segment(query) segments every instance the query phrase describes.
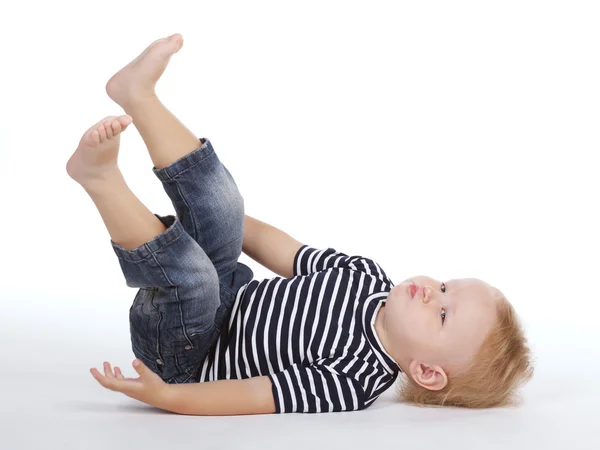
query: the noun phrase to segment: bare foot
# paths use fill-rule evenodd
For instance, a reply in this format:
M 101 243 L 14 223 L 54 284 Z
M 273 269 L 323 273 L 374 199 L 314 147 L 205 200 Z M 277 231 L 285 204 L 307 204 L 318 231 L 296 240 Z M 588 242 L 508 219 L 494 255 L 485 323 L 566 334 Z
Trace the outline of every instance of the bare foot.
M 149 46 L 134 60 L 115 74 L 108 82 L 106 86 L 106 92 L 110 98 L 122 107 L 129 102 L 141 97 L 155 94 L 155 86 L 161 76 L 169 63 L 171 56 L 179 51 L 183 45 L 183 37 L 179 34 L 174 34 L 169 37 L 160 39 L 154 42 Z
M 120 173 L 117 162 L 121 132 L 125 130 L 132 121 L 131 116 L 124 115 L 120 116 L 108 116 L 85 132 L 76 150 L 67 162 L 66 169 L 69 176 L 85 188 L 91 187 L 95 183 L 109 179 L 117 173 Z

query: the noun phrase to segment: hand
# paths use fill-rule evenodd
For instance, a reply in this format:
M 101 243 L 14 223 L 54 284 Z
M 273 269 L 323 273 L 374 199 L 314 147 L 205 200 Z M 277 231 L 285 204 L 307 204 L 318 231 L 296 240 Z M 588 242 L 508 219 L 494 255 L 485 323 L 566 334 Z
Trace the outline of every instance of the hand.
M 153 372 L 139 359 L 133 360 L 133 366 L 140 377 L 136 378 L 125 378 L 119 368 L 115 366 L 114 374 L 109 363 L 104 361 L 104 376 L 95 368 L 89 369 L 96 380 L 105 388 L 122 393 L 130 397 L 159 408 L 165 403 L 166 397 L 166 387 L 169 385 L 163 381 L 158 375 Z

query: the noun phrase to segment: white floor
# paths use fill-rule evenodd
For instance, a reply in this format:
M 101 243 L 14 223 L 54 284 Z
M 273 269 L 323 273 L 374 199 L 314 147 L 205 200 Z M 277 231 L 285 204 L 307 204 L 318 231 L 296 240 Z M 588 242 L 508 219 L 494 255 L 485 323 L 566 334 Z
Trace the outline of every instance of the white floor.
M 557 349 L 556 356 L 539 358 L 535 379 L 523 390 L 523 403 L 520 407 L 479 411 L 444 408 L 420 408 L 396 403 L 391 389 L 365 411 L 341 413 L 219 417 L 180 416 L 157 410 L 99 386 L 88 372 L 90 367 L 99 367 L 104 359 L 126 368 L 134 357 L 129 350 L 126 314 L 115 321 L 114 313 L 93 308 L 81 313 L 95 317 L 96 321 L 85 323 L 76 313 L 66 317 L 48 307 L 43 321 L 26 319 L 26 305 L 19 314 L 14 311 L 0 318 L 0 355 L 3 365 L 0 375 L 0 450 L 34 449 L 160 449 L 183 448 L 201 449 L 336 448 L 368 448 L 374 446 L 411 449 L 468 448 L 505 449 L 510 448 L 599 449 L 597 428 L 600 423 L 600 395 L 596 384 L 600 378 L 597 361 L 586 367 L 580 353 L 571 361 Z

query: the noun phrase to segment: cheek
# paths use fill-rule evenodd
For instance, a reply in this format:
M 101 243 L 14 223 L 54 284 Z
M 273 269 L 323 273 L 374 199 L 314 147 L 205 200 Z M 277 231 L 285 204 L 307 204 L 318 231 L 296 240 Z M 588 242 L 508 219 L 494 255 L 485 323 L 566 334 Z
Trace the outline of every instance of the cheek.
M 401 339 L 406 342 L 415 340 L 421 328 L 418 315 L 414 309 L 402 298 L 395 298 L 386 305 L 386 319 L 388 332 L 397 338 Z
M 464 346 L 461 345 L 450 339 L 446 339 L 441 343 L 440 348 L 440 352 L 443 356 L 443 363 L 447 366 L 456 368 L 461 367 L 470 360 L 469 353 Z
M 410 302 L 403 303 L 399 301 L 398 308 L 394 310 L 394 323 L 398 337 L 402 337 L 403 341 L 412 348 L 427 351 L 438 346 L 439 342 L 434 330 L 431 322 L 419 307 Z
M 403 296 L 399 295 L 398 296 L 398 292 L 391 291 L 389 297 L 386 302 L 386 311 L 390 313 L 391 318 L 395 323 L 399 323 L 405 320 L 406 316 L 410 314 L 406 300 Z

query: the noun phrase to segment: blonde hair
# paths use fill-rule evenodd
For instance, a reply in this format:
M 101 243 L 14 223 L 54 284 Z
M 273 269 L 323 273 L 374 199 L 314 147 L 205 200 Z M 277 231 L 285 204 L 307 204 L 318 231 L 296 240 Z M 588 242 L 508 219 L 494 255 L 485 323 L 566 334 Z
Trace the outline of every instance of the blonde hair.
M 516 404 L 516 389 L 531 379 L 534 371 L 529 348 L 521 324 L 513 307 L 499 290 L 493 288 L 497 296 L 497 322 L 493 329 L 489 332 L 481 346 L 465 370 L 448 378 L 448 384 L 442 390 L 434 391 L 424 388 L 418 384 L 406 373 L 400 375 L 397 390 L 399 400 L 414 403 L 418 405 L 451 406 L 474 408 L 484 408 Z

